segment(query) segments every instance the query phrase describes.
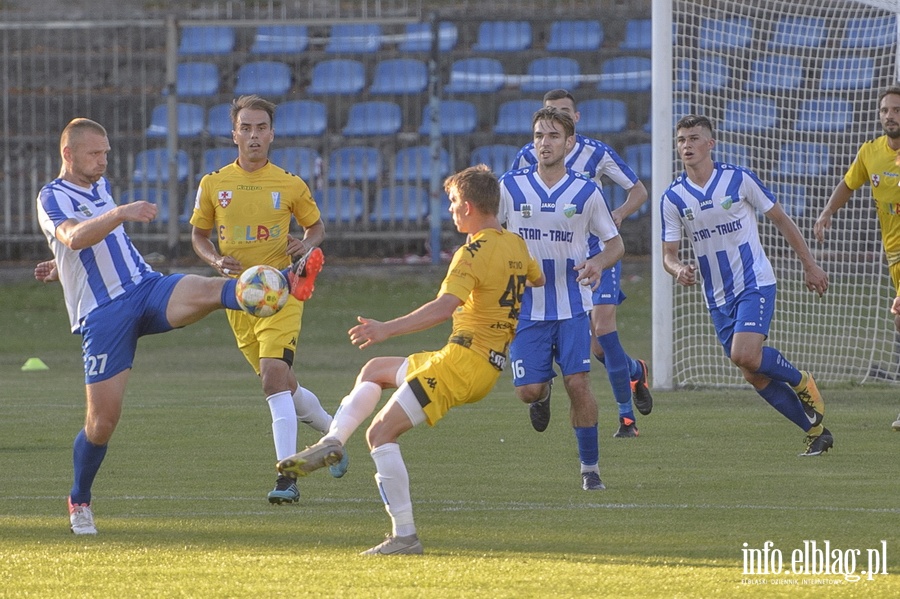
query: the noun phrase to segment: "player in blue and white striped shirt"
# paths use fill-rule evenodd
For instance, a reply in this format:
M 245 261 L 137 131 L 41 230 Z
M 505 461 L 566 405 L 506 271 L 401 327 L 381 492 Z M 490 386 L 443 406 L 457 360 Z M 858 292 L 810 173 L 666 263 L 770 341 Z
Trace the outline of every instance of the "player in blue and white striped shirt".
M 764 345 L 774 312 L 776 282 L 772 267 L 760 242 L 756 217 L 757 210 L 769 218 L 797 255 L 803 267 L 806 287 L 820 296 L 828 289 L 828 276 L 817 264 L 799 230 L 771 193 L 752 172 L 744 168 L 712 161 L 711 152 L 715 144 L 711 122 L 704 116 L 688 115 L 678 121 L 676 142 L 685 170 L 669 187 L 661 199 L 663 258 L 665 269 L 683 286 L 695 285 L 699 268 L 706 302 L 719 340 L 728 356 L 759 395 L 783 415 L 808 433 L 806 456 L 819 455 L 833 446 L 833 436 L 823 425 L 824 402 L 810 373 L 799 370 L 776 349 Z M 697 264 L 683 262 L 678 256 L 683 232 L 691 242 Z
M 592 353 L 605 367 L 618 408 L 619 428 L 613 436 L 623 438 L 638 436 L 638 430 L 632 406 L 632 400 L 640 413 L 646 415 L 652 411 L 652 398 L 647 383 L 648 373 L 645 361 L 632 359 L 623 348 L 617 332 L 616 308 L 627 298 L 621 290 L 621 260 L 614 267 L 603 272 L 600 285 L 593 293 L 593 307 L 591 311 Z M 619 228 L 623 220 L 638 210 L 649 199 L 646 188 L 633 171 L 611 147 L 601 141 L 576 134 L 574 146 L 566 157 L 566 166 L 589 177 L 602 187 L 602 177 L 606 176 L 628 192 L 625 203 L 610 212 L 615 224 Z M 580 117 L 574 98 L 566 89 L 556 89 L 545 93 L 543 100 L 544 106 L 552 106 L 571 115 L 577 127 Z M 538 162 L 533 141 L 522 148 L 514 159 L 513 170 Z M 591 253 L 595 253 L 603 247 L 598 238 L 591 237 Z M 548 414 L 539 423 L 548 422 Z
M 605 488 L 599 476 L 599 445 L 597 433 L 597 404 L 590 387 L 590 329 L 587 315 L 592 306 L 591 290 L 599 285 L 603 271 L 612 268 L 624 253 L 624 247 L 599 187 L 590 178 L 566 168 L 565 159 L 575 141 L 574 122 L 571 116 L 553 107 L 545 107 L 534 114 L 532 124 L 538 157 L 536 165 L 506 173 L 501 179 L 500 223 L 524 238 L 532 255 L 540 262 L 547 282 L 544 287 L 526 289 L 519 316 L 517 335 L 509 349 L 517 397 L 529 404 L 534 422 L 534 407 L 549 400 L 554 358 L 559 366 L 571 404 L 570 416 L 578 444 L 584 490 L 600 490 Z M 604 242 L 603 250 L 587 259 L 589 235 L 594 235 Z

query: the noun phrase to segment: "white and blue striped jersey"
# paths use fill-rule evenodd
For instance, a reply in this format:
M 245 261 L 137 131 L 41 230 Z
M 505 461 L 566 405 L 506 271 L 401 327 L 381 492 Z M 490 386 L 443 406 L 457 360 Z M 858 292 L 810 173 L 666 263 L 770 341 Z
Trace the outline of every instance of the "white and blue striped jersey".
M 576 280 L 578 273 L 573 266 L 584 261 L 587 254 L 589 236 L 593 234 L 604 242 L 619 235 L 600 189 L 589 177 L 570 170 L 551 188 L 547 187 L 537 173 L 537 165 L 529 167 L 508 172 L 500 178 L 501 198 L 498 218 L 508 229 L 523 237 L 531 253 L 541 265 L 547 283 L 542 287 L 526 289 L 520 311 L 520 320 L 566 320 L 592 310 L 591 287 L 580 285 Z
M 99 216 L 115 208 L 108 181 L 103 177 L 88 190 L 59 178 L 42 187 L 37 200 L 39 222 L 55 258 L 73 333 L 79 332 L 83 318 L 94 309 L 107 303 L 139 283 L 147 276 L 155 273 L 132 244 L 123 227 L 119 225 L 98 244 L 79 250 L 72 250 L 56 238 L 55 229 L 64 221 L 72 219 L 82 222 Z
M 674 180 L 662 197 L 660 204 L 663 242 L 673 242 L 682 240 L 682 229 L 691 241 L 701 278 L 708 307 L 721 306 L 731 301 L 743 291 L 775 284 L 774 272 L 761 244 L 758 231 L 757 212 L 766 213 L 774 206 L 776 199 L 753 172 L 741 167 L 716 162 L 710 180 L 702 187 L 694 185 L 684 172 Z

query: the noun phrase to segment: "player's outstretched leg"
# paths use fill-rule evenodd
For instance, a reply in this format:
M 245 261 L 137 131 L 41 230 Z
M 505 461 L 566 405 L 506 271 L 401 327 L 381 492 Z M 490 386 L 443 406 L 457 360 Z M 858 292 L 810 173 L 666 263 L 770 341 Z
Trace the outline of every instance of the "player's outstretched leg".
M 317 443 L 293 455 L 278 462 L 276 468 L 280 474 L 293 478 L 302 477 L 318 469 L 340 463 L 344 455 L 343 448 L 340 442 L 334 439 L 322 439 Z
M 307 301 L 311 296 L 315 287 L 315 280 L 317 276 L 321 271 L 324 265 L 324 254 L 320 248 L 314 247 L 301 257 L 294 262 L 288 273 L 288 280 L 290 284 L 291 294 L 297 299 L 301 301 Z

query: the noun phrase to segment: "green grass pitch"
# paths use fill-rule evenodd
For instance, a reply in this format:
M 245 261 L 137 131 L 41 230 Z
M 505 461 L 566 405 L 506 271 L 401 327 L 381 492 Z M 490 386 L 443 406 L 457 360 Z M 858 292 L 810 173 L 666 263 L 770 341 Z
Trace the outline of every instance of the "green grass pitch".
M 799 458 L 804 436 L 748 388 L 656 391 L 653 414 L 639 418 L 639 439 L 612 439 L 617 415 L 603 368 L 596 364 L 592 376 L 601 414 L 601 469 L 607 492 L 582 492 L 576 450 L 562 387 L 554 394 L 552 424 L 544 434 L 531 431 L 526 408 L 515 399 L 508 373 L 483 402 L 454 410 L 433 429 L 423 426 L 401 438 L 424 557 L 368 558 L 356 554 L 380 541 L 391 526 L 376 490 L 362 429 L 350 441 L 351 470 L 338 481 L 323 471 L 300 481 L 301 504 L 271 507 L 264 498 L 276 479 L 269 414 L 257 381 L 235 347 L 222 313 L 183 330 L 142 339 L 121 421 L 93 491 L 99 534 L 96 538 L 74 537 L 69 531 L 64 501 L 71 483 L 71 442 L 84 417 L 79 338 L 69 334 L 60 289 L 29 282 L 0 284 L 0 340 L 0 597 L 509 597 L 900 597 L 900 500 L 897 463 L 900 435 L 889 428 L 900 407 L 896 387 L 826 387 L 827 424 L 836 436 L 835 449 L 820 458 Z M 350 345 L 346 334 L 357 314 L 386 320 L 433 298 L 444 268 L 331 267 L 324 271 L 306 311 L 295 371 L 302 383 L 317 392 L 327 410 L 333 412 L 367 358 L 438 348 L 448 335 L 447 325 L 361 351 Z M 649 262 L 627 263 L 624 289 L 629 298 L 619 311 L 619 329 L 627 352 L 642 358 L 650 354 Z M 820 552 L 828 542 L 829 574 L 802 560 L 813 541 Z M 744 572 L 748 554 L 761 559 L 778 573 Z M 28 357 L 40 357 L 51 369 L 44 372 L 21 372 Z M 314 442 L 316 434 L 301 425 L 300 446 Z M 874 558 L 877 575 L 862 574 Z

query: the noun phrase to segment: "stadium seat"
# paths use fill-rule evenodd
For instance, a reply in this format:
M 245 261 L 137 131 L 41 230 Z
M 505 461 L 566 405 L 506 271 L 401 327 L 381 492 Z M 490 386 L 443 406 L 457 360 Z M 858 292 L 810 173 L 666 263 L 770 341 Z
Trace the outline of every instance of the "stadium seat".
M 327 126 L 327 110 L 325 104 L 317 101 L 307 100 L 292 100 L 280 104 L 276 107 L 274 128 L 276 133 L 279 137 L 297 137 L 320 136 L 325 133 Z
M 359 146 L 347 146 L 333 151 L 329 154 L 327 180 L 332 183 L 340 181 L 347 182 L 376 181 L 381 175 L 382 167 L 380 154 L 376 148 Z
M 752 26 L 749 19 L 745 17 L 732 17 L 725 19 L 705 18 L 701 20 L 699 28 L 699 48 L 703 50 L 716 51 L 749 47 L 752 41 L 753 33 Z
M 308 94 L 321 95 L 353 95 L 361 93 L 366 83 L 365 68 L 361 61 L 349 59 L 330 59 L 319 62 L 313 67 L 310 84 L 307 90 Z
M 698 58 L 696 71 L 697 77 L 697 90 L 702 93 L 716 93 L 728 88 L 731 76 L 730 68 L 726 60 L 719 56 L 711 55 Z
M 630 19 L 626 22 L 624 39 L 619 46 L 619 50 L 634 51 L 640 51 L 644 50 L 649 51 L 651 47 L 652 36 L 651 19 Z
M 641 180 L 646 181 L 650 179 L 652 175 L 652 144 L 647 143 L 629 145 L 625 147 L 622 157 L 625 162 L 635 173 Z
M 632 56 L 621 56 L 605 60 L 601 66 L 600 78 L 597 89 L 604 92 L 649 92 L 651 88 L 651 58 Z
M 887 47 L 897 43 L 898 33 L 897 19 L 895 15 L 887 16 L 852 18 L 847 21 L 844 31 L 844 36 L 840 45 L 845 48 L 860 49 Z
M 805 100 L 800 106 L 795 126 L 796 131 L 842 132 L 848 129 L 853 122 L 853 115 L 852 106 L 849 101 L 838 98 L 823 98 Z
M 362 218 L 364 211 L 364 202 L 361 190 L 348 186 L 330 186 L 316 190 L 313 195 L 325 222 L 350 224 L 358 222 Z
M 586 51 L 598 51 L 604 40 L 604 31 L 600 21 L 554 21 L 551 25 L 549 41 L 546 50 L 553 52 Z
M 472 133 L 477 129 L 477 110 L 475 105 L 471 102 L 463 100 L 441 100 L 439 107 L 439 126 L 441 135 L 462 135 Z M 418 131 L 423 135 L 429 135 L 431 131 L 431 120 L 432 110 L 430 104 L 426 104 L 423 109 L 422 121 Z
M 424 92 L 428 84 L 428 72 L 425 63 L 420 60 L 405 58 L 387 59 L 376 64 L 373 82 L 369 89 L 369 94 L 418 94 Z
M 177 54 L 184 55 L 213 54 L 229 54 L 234 50 L 236 37 L 234 28 L 229 26 L 187 26 L 182 29 L 180 42 Z
M 185 62 L 177 65 L 176 70 L 176 92 L 179 97 L 205 97 L 214 96 L 219 92 L 220 78 L 220 72 L 217 64 L 206 62 Z
M 165 148 L 156 148 L 140 151 L 135 158 L 135 166 L 132 177 L 133 183 L 167 183 L 169 179 L 169 151 Z M 187 152 L 179 149 L 176 154 L 177 176 L 177 181 L 182 182 L 188 178 L 189 166 L 189 158 Z
M 726 102 L 723 118 L 720 125 L 721 130 L 741 133 L 760 132 L 777 127 L 779 123 L 779 113 L 774 99 L 761 97 L 749 97 L 742 99 L 734 99 Z
M 402 123 L 401 110 L 399 105 L 393 102 L 379 101 L 364 101 L 353 104 L 350 108 L 347 124 L 342 131 L 343 136 L 371 136 L 396 134 L 401 129 Z
M 490 167 L 493 172 L 499 177 L 510 169 L 520 148 L 518 146 L 506 144 L 492 144 L 476 147 L 472 152 L 470 158 L 470 165 L 484 164 Z
M 750 75 L 745 85 L 745 90 L 748 91 L 765 93 L 778 92 L 798 89 L 802 87 L 804 79 L 804 70 L 802 60 L 798 57 L 781 54 L 767 56 L 761 59 L 753 61 L 750 66 Z
M 620 100 L 604 99 L 591 99 L 579 103 L 577 107 L 580 117 L 577 127 L 578 132 L 587 135 L 599 135 L 620 132 L 626 130 L 628 123 L 626 103 Z
M 380 24 L 359 24 L 332 24 L 329 37 L 325 47 L 325 52 L 332 54 L 370 54 L 378 51 L 382 42 L 382 32 Z
M 446 93 L 491 93 L 499 91 L 505 86 L 506 78 L 502 65 L 498 59 L 481 57 L 456 60 L 451 64 L 449 83 L 443 88 Z
M 689 92 L 693 89 L 694 85 L 693 79 L 694 75 L 693 61 L 689 58 L 679 58 L 675 64 L 673 75 L 672 88 L 674 92 Z
M 498 109 L 498 116 L 494 128 L 494 134 L 507 134 L 532 136 L 532 118 L 535 112 L 542 107 L 542 102 L 538 100 L 512 100 L 501 103 Z
M 750 154 L 749 149 L 745 146 L 740 144 L 724 142 L 717 142 L 712 151 L 713 160 L 717 161 L 750 168 Z
M 270 153 L 270 161 L 279 167 L 302 178 L 308 185 L 313 186 L 313 182 L 321 173 L 321 158 L 318 153 L 313 148 L 297 146 L 291 147 L 274 149 Z
M 396 154 L 394 171 L 392 179 L 397 182 L 429 181 L 432 173 L 431 150 L 430 146 L 423 145 L 400 149 Z M 441 147 L 439 157 L 439 165 L 438 176 L 441 181 L 450 174 L 450 162 L 449 153 Z
M 868 90 L 872 88 L 875 80 L 875 60 L 869 56 L 854 56 L 829 59 L 824 61 L 819 87 L 823 90 Z
M 131 189 L 127 189 L 118 195 L 118 199 L 121 204 L 126 204 L 138 201 L 146 201 L 157 205 L 159 210 L 157 220 L 158 222 L 165 223 L 169 221 L 170 206 L 168 190 L 164 187 L 156 186 L 138 186 Z M 184 210 L 181 218 L 181 222 L 188 222 L 192 209 L 192 204 L 185 207 L 187 215 L 184 214 Z M 186 198 L 185 202 L 188 203 Z
M 398 48 L 399 52 L 429 52 L 431 48 L 431 39 L 432 27 L 430 23 L 408 23 Z M 439 50 L 443 52 L 449 52 L 455 48 L 458 37 L 458 31 L 456 25 L 451 22 L 439 22 L 438 38 Z
M 819 48 L 826 38 L 825 19 L 800 16 L 787 16 L 781 18 L 775 23 L 772 37 L 769 43 L 769 48 L 773 50 L 780 50 L 794 48 Z
M 290 68 L 287 64 L 277 61 L 257 61 L 243 64 L 239 68 L 237 74 L 237 80 L 234 91 L 235 95 L 256 94 L 264 96 L 275 96 L 287 94 L 291 86 L 291 73 Z
M 793 219 L 796 220 L 802 218 L 806 214 L 807 196 L 807 190 L 806 186 L 790 182 L 774 182 L 770 189 L 777 200 L 782 205 L 782 209 Z
M 428 191 L 415 185 L 397 185 L 385 188 L 380 191 L 377 203 L 369 219 L 374 223 L 391 223 L 395 224 L 404 223 L 421 222 L 427 217 L 430 199 Z
M 199 179 L 204 175 L 212 172 L 234 162 L 238 156 L 238 150 L 236 146 L 231 147 L 211 148 L 204 151 L 202 155 L 201 171 L 197 178 Z
M 527 21 L 485 21 L 480 24 L 477 35 L 477 39 L 471 50 L 477 52 L 517 52 L 531 48 L 532 38 L 531 24 Z
M 787 142 L 782 145 L 776 170 L 779 175 L 795 177 L 807 175 L 811 176 L 828 175 L 830 171 L 830 154 L 828 144 L 820 143 L 796 142 Z
M 575 59 L 568 57 L 560 57 L 552 56 L 536 58 L 529 63 L 526 75 L 522 81 L 520 88 L 522 92 L 546 92 L 547 90 L 560 88 L 572 90 L 578 87 L 581 81 L 580 63 Z
M 178 124 L 178 138 L 191 138 L 198 137 L 204 130 L 204 109 L 199 105 L 187 103 L 178 103 L 176 111 Z M 168 133 L 168 104 L 162 104 L 155 107 L 152 112 L 149 126 L 145 133 L 148 138 L 165 138 Z
M 233 128 L 230 115 L 231 103 L 222 103 L 210 107 L 207 113 L 206 126 L 206 130 L 209 135 L 216 137 L 226 137 L 231 138 Z
M 307 26 L 302 25 L 269 25 L 258 27 L 250 50 L 251 54 L 294 54 L 306 51 L 309 43 Z

